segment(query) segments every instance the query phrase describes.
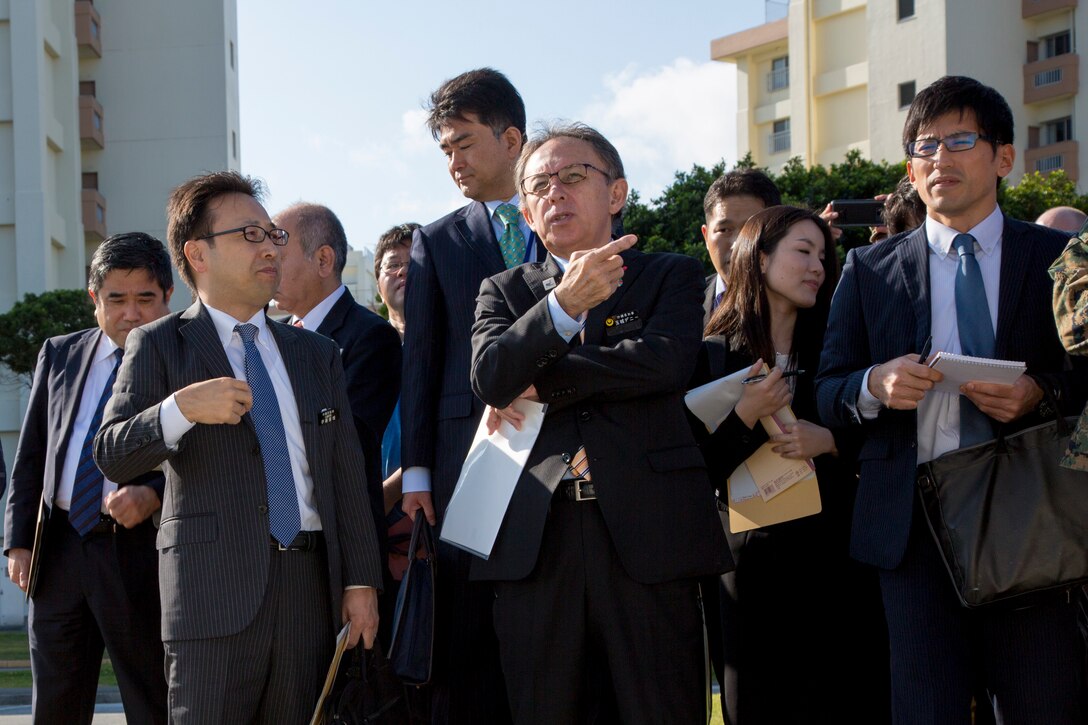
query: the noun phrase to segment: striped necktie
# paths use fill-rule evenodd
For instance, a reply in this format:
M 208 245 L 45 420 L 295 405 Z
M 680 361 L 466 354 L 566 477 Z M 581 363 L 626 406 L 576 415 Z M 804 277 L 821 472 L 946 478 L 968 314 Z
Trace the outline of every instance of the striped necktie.
M 270 534 L 284 546 L 289 546 L 301 529 L 301 519 L 284 427 L 274 386 L 255 343 L 258 327 L 247 323 L 234 326 L 244 345 L 244 367 L 246 378 L 253 394 L 253 403 L 250 413 L 258 438 L 266 479 Z
M 104 476 L 93 460 L 93 440 L 100 427 L 105 407 L 112 394 L 112 390 L 123 354 L 119 347 L 113 352 L 114 364 L 101 395 L 90 423 L 82 446 L 72 491 L 69 514 L 69 523 L 82 536 L 86 536 L 100 520 Z
M 519 223 L 521 216 L 517 206 L 505 202 L 499 205 L 495 213 L 500 219 L 504 225 L 504 230 L 499 242 L 500 249 L 507 269 L 523 264 L 526 248 L 526 240 L 520 228 Z

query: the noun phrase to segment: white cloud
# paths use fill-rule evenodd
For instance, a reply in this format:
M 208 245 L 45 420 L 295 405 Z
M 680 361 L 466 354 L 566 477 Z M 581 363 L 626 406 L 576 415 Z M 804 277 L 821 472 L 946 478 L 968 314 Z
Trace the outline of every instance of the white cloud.
M 718 62 L 697 63 L 685 58 L 678 58 L 672 64 L 642 72 L 635 66 L 629 66 L 622 71 L 603 78 L 604 96 L 583 108 L 581 118 L 601 131 L 614 143 L 623 158 L 629 181 L 647 199 L 660 193 L 678 170 L 688 171 L 696 163 L 708 167 L 724 158 L 730 167 L 738 158 L 736 147 L 736 78 L 734 66 Z

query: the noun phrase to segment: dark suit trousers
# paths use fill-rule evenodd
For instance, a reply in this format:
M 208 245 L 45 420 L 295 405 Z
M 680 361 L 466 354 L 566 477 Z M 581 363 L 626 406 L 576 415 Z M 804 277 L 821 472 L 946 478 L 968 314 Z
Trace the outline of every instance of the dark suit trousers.
M 516 724 L 595 723 L 605 713 L 610 721 L 614 707 L 623 723 L 705 723 L 709 699 L 697 581 L 685 580 L 649 585 L 633 581 L 622 567 L 596 502 L 571 502 L 557 497 L 553 499 L 535 570 L 525 580 L 496 583 L 495 624 L 509 697 Z
M 325 552 L 319 551 L 272 551 L 266 596 L 253 621 L 242 632 L 226 637 L 197 640 L 176 640 L 165 642 L 171 724 L 264 723 L 309 723 L 333 653 L 335 634 L 329 603 L 329 588 Z
M 40 723 L 91 723 L 104 647 L 109 654 L 117 679 L 128 723 L 166 723 L 166 686 L 158 607 L 139 607 L 126 593 L 114 534 L 92 534 L 84 540 L 69 526 L 65 512 L 56 509 L 47 526 L 46 541 L 39 562 L 39 578 L 35 597 L 31 600 L 28 625 L 34 686 L 34 721 Z M 146 584 L 154 593 L 157 581 L 148 575 Z M 146 553 L 151 557 L 157 556 L 153 549 Z
M 894 570 L 879 572 L 889 629 L 892 663 L 892 701 L 897 725 L 968 725 L 971 698 L 978 682 L 984 682 L 1002 725 L 1036 724 L 1059 725 L 1083 725 L 1088 717 L 1086 707 L 1084 642 L 1078 630 L 1076 601 L 1062 593 L 1032 607 L 967 609 L 960 606 L 916 499 L 908 547 L 902 563 Z

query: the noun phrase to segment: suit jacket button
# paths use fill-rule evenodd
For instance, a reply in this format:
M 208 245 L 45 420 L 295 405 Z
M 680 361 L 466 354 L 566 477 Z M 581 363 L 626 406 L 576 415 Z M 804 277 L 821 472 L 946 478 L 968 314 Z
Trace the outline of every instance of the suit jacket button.
M 592 417 L 590 411 L 583 411 L 579 413 L 579 420 L 583 422 L 588 422 Z
M 552 349 L 548 351 L 548 357 L 553 359 L 557 357 L 558 355 L 557 351 L 554 349 Z
M 569 464 L 571 460 L 571 456 L 567 453 L 563 453 L 561 456 L 562 463 Z

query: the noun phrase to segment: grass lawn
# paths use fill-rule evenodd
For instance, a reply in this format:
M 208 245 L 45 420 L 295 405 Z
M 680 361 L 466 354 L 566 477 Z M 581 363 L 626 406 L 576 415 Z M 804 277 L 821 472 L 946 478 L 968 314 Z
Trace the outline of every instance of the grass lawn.
M 11 688 L 30 687 L 32 683 L 31 672 L 29 668 L 29 653 L 27 633 L 23 630 L 5 630 L 0 632 L 0 660 L 26 662 L 26 668 L 16 668 L 0 671 L 0 688 Z M 117 686 L 116 677 L 108 657 L 104 656 L 98 685 Z

